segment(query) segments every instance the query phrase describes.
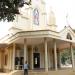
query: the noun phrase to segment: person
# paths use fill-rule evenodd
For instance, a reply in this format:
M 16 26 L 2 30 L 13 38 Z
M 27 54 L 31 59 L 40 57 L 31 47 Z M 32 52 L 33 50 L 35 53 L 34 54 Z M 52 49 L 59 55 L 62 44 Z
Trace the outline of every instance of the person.
M 27 61 L 25 61 L 24 68 L 24 75 L 28 75 L 28 65 Z

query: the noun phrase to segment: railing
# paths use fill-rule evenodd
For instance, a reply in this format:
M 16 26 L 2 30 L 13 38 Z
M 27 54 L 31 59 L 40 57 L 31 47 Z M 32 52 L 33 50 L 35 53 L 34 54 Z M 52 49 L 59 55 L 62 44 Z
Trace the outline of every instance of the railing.
M 15 69 L 18 70 L 23 70 L 23 65 L 15 65 Z

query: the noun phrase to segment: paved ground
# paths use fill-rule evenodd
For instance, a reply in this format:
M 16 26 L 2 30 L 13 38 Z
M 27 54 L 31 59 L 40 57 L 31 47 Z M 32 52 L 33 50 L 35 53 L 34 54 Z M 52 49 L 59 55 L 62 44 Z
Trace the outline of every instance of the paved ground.
M 0 75 L 9 75 L 6 73 L 0 73 Z

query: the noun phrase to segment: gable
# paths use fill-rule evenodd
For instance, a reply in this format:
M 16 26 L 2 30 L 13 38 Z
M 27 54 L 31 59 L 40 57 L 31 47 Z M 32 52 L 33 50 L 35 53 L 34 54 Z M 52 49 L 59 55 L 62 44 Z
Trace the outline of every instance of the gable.
M 60 37 L 64 39 L 73 40 L 75 40 L 75 34 L 71 27 L 69 26 L 67 27 L 65 27 L 60 33 Z

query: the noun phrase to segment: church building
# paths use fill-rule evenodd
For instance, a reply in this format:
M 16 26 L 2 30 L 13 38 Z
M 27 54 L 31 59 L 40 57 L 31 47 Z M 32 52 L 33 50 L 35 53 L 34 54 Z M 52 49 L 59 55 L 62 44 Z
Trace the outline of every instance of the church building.
M 9 34 L 7 34 L 2 38 L 0 40 L 0 70 L 4 72 L 12 72 L 17 70 L 20 75 L 21 75 L 20 72 L 23 71 L 23 65 L 26 60 L 28 61 L 29 67 L 29 71 L 36 71 L 38 72 L 39 70 L 47 73 L 52 70 L 57 71 L 62 69 L 61 66 L 61 52 L 65 49 L 69 49 L 70 51 L 71 56 L 72 70 L 74 70 L 75 68 L 74 52 L 75 46 L 75 33 L 73 29 L 69 26 L 68 27 L 64 27 L 64 29 L 59 32 L 55 29 L 57 29 L 56 20 L 56 18 L 54 13 L 51 9 L 49 14 L 47 14 L 46 8 L 46 4 L 44 0 L 32 0 L 31 3 L 31 5 L 26 5 L 22 8 L 24 9 L 19 9 L 20 13 L 18 16 L 17 14 L 15 20 L 12 25 L 12 26 L 9 30 Z M 48 20 L 47 18 L 48 15 Z

